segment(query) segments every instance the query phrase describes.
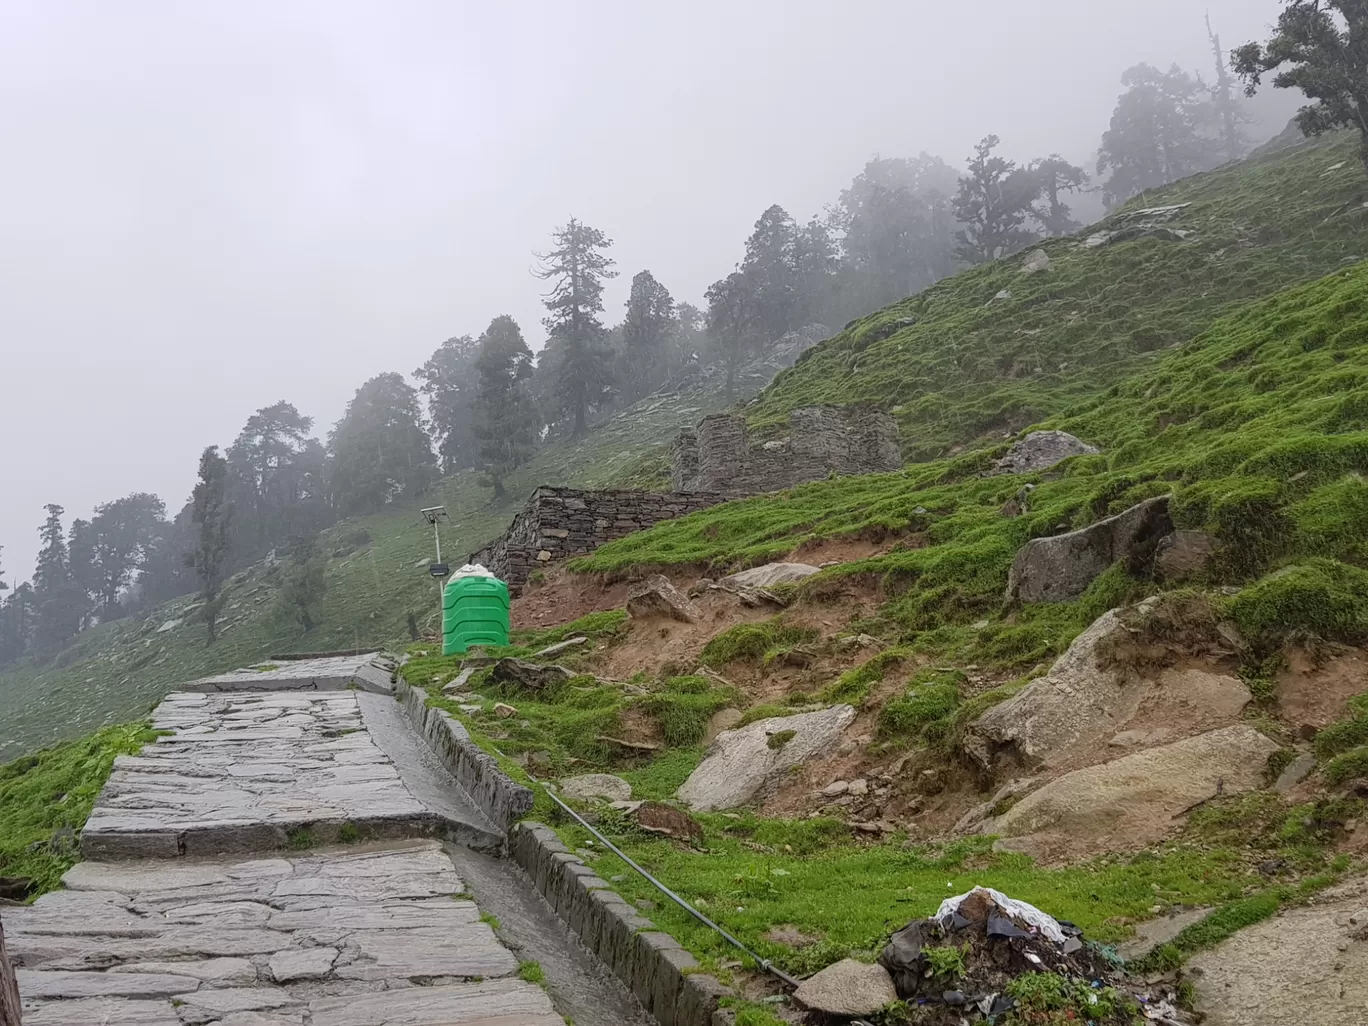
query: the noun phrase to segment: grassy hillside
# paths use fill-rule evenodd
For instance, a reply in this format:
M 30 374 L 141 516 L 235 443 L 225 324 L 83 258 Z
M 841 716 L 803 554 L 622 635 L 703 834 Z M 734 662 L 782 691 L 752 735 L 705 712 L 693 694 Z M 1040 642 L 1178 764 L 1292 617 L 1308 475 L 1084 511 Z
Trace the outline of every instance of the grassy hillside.
M 1368 374 L 1368 266 L 1362 264 L 1246 307 L 1122 382 L 1045 422 L 1101 447 L 1100 456 L 1077 457 L 1047 475 L 981 476 L 1004 446 L 907 468 L 899 473 L 817 482 L 785 493 L 726 504 L 612 543 L 571 565 L 585 571 L 615 571 L 640 564 L 756 564 L 814 538 L 898 534 L 905 539 L 885 555 L 841 565 L 803 584 L 821 590 L 843 575 L 879 575 L 889 600 L 875 629 L 930 651 L 1025 665 L 1058 652 L 1099 612 L 1154 585 L 1113 569 L 1098 580 L 1082 602 L 1007 608 L 1002 597 L 1013 554 L 1029 539 L 1093 522 L 1151 496 L 1171 493 L 1177 526 L 1211 532 L 1221 545 L 1205 583 L 1248 585 L 1230 601 L 1231 612 L 1252 641 L 1271 649 L 1281 637 L 1299 629 L 1346 641 L 1368 640 Z M 1027 481 L 1036 485 L 1024 515 L 1009 518 L 1001 508 Z
M 896 409 L 910 461 L 940 458 L 1076 407 L 1130 376 L 1146 374 L 1220 317 L 1280 288 L 1313 279 L 1368 252 L 1368 185 L 1349 138 L 1330 138 L 1188 180 L 1145 197 L 1094 230 L 1113 230 L 1155 218 L 1133 214 L 1146 206 L 1185 204 L 1163 227 L 1190 233 L 1183 242 L 1150 237 L 1088 249 L 1072 238 L 1045 243 L 1051 269 L 1027 277 L 1018 258 L 974 269 L 856 323 L 785 371 L 747 408 L 754 424 L 773 431 L 791 408 L 813 402 L 878 401 Z M 275 612 L 276 571 L 258 565 L 230 582 L 222 639 L 206 648 L 192 599 L 178 600 L 145 616 L 95 628 L 50 662 L 0 671 L 0 761 L 44 744 L 140 716 L 175 682 L 285 652 L 388 645 L 407 640 L 410 613 L 423 624 L 434 615 L 434 588 L 419 561 L 431 555 L 431 535 L 412 509 L 341 524 L 327 534 L 328 590 L 317 629 L 306 636 Z M 978 517 L 1005 499 L 1010 482 L 954 483 L 981 463 L 973 456 L 966 465 L 924 464 L 899 477 L 842 482 L 838 493 L 804 488 L 780 504 L 765 499 L 719 512 L 713 537 L 693 536 L 698 519 L 615 546 L 589 565 L 609 568 L 641 557 L 661 562 L 753 560 L 788 547 L 805 534 L 831 534 L 883 526 L 946 538 L 973 538 L 975 514 L 942 516 L 940 507 L 982 504 Z M 496 507 L 471 473 L 446 479 L 423 502 L 444 502 L 453 518 L 443 537 L 447 554 L 461 556 L 497 534 L 529 491 L 540 483 L 662 485 L 663 447 L 678 427 L 729 403 L 714 378 L 680 393 L 651 398 L 613 418 L 580 444 L 552 446 L 508 482 L 510 502 Z M 934 626 L 958 603 L 964 611 L 989 607 L 1009 551 L 1056 512 L 1041 496 L 1038 514 L 995 527 L 975 543 L 992 556 L 964 563 L 958 548 L 931 547 L 883 569 L 937 583 L 906 600 L 905 623 Z M 1077 521 L 1159 485 L 1122 486 L 1120 475 L 1107 496 L 1060 491 L 1060 514 Z M 1076 431 L 1116 453 L 1126 424 L 1079 422 Z M 949 481 L 912 502 L 907 491 Z M 760 369 L 745 386 L 752 393 L 768 380 Z
M 1149 193 L 1077 238 L 1044 243 L 1051 267 L 1043 273 L 1021 274 L 1022 257 L 1001 261 L 962 273 L 851 325 L 836 337 L 805 354 L 748 408 L 753 424 L 779 422 L 794 407 L 815 403 L 875 402 L 896 409 L 908 460 L 919 461 L 951 454 L 976 441 L 991 441 L 1049 416 L 1142 368 L 1166 349 L 1187 342 L 1221 316 L 1287 286 L 1313 279 L 1368 253 L 1368 184 L 1352 138 L 1341 135 L 1257 158 Z M 1150 222 L 1187 235 L 1183 241 L 1152 237 L 1088 248 L 1079 241 L 1094 233 Z M 1136 215 L 1141 209 L 1188 204 L 1170 216 Z
M 332 554 L 327 570 L 327 591 L 316 629 L 307 635 L 276 610 L 279 570 L 259 564 L 234 576 L 225 589 L 219 641 L 207 647 L 196 598 L 174 599 L 146 615 L 102 625 L 82 634 L 72 646 L 41 665 L 21 664 L 0 670 L 0 763 L 38 747 L 143 716 L 173 684 L 285 653 L 408 644 L 410 612 L 425 626 L 435 626 L 436 588 L 421 561 L 433 556 L 432 531 L 418 516 L 419 505 L 445 504 L 452 518 L 442 535 L 444 558 L 457 561 L 502 531 L 531 490 L 541 483 L 592 486 L 624 482 L 658 487 L 657 460 L 648 459 L 683 425 L 729 404 L 720 374 L 676 392 L 650 397 L 601 424 L 581 443 L 553 445 L 507 481 L 508 502 L 495 504 L 474 473 L 457 474 L 440 482 L 422 501 L 402 510 L 346 522 L 326 532 L 321 549 Z M 770 379 L 775 369 L 757 364 L 737 387 L 742 395 L 752 394 Z

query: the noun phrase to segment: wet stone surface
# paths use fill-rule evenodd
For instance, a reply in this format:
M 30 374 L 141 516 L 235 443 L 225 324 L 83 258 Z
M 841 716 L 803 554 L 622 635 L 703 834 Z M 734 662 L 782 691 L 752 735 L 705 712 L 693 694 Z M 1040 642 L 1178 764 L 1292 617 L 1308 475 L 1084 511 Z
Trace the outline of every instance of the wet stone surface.
M 190 691 L 221 692 L 274 690 L 339 690 L 354 686 L 371 691 L 392 692 L 389 671 L 376 664 L 376 655 L 372 653 L 352 656 L 331 656 L 262 664 L 204 678 L 182 685 L 181 689 Z
M 120 756 L 82 834 L 83 849 L 88 856 L 137 856 L 168 857 L 185 854 L 262 850 L 280 832 L 318 822 L 353 823 L 421 818 L 429 812 L 405 785 L 395 764 L 364 729 L 356 691 L 210 694 L 181 691 L 168 696 L 152 715 L 155 729 L 169 731 L 137 756 Z
M 544 990 L 516 979 L 518 962 L 480 918 L 449 858 L 435 841 L 415 841 L 374 848 L 337 848 L 280 857 L 77 864 L 65 877 L 66 889 L 4 913 L 9 954 L 17 962 L 24 1026 L 82 1026 L 89 1024 L 272 1026 L 310 1023 L 314 1026 L 439 1026 L 496 1022 L 510 1026 L 562 1026 Z

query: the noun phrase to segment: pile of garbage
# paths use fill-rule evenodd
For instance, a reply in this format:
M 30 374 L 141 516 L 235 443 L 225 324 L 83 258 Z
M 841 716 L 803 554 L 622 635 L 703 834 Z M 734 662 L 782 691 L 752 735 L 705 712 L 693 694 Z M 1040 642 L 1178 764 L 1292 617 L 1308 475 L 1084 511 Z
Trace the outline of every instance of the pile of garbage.
M 899 999 L 923 1011 L 919 1022 L 952 1024 L 1002 1021 L 1015 1011 L 1022 1021 L 1034 1021 L 1025 1014 L 1035 1010 L 1076 1008 L 1079 1020 L 1105 1024 L 1133 1023 L 1137 1012 L 1146 1022 L 1180 1026 L 1196 1021 L 1177 1008 L 1173 993 L 1164 987 L 1137 986 L 1126 975 L 1119 959 L 1110 951 L 1086 941 L 1077 927 L 992 889 L 980 887 L 944 902 L 933 917 L 912 922 L 893 935 L 878 961 L 892 979 Z M 1028 974 L 1050 974 L 1058 979 L 1045 978 Z

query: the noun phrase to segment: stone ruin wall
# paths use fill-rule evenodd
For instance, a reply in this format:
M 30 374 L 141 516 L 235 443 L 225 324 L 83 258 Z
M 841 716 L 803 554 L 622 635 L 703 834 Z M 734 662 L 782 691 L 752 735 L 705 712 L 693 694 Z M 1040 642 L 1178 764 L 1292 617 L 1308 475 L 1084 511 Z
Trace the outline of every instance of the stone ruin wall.
M 888 413 L 866 406 L 846 407 L 816 406 L 797 409 L 791 413 L 789 438 L 752 446 L 744 417 L 733 414 L 717 414 L 704 418 L 695 429 L 682 431 L 672 445 L 672 480 L 675 491 L 684 493 L 726 491 L 747 495 L 780 490 L 835 474 L 841 476 L 894 471 L 902 467 L 896 421 Z
M 537 489 L 503 535 L 469 557 L 469 562 L 482 564 L 513 589 L 520 589 L 535 570 L 576 555 L 585 555 L 605 543 L 736 497 L 732 495 L 708 493 L 659 493 L 629 490 L 582 490 L 545 486 Z
M 840 408 L 821 406 L 798 409 L 790 415 L 790 438 L 752 446 L 744 417 L 724 413 L 704 418 L 695 428 L 682 430 L 671 447 L 674 492 L 660 493 L 629 490 L 584 490 L 546 486 L 537 489 L 503 535 L 469 556 L 469 561 L 483 565 L 517 592 L 539 567 L 593 551 L 602 544 L 731 499 L 781 489 L 834 475 L 852 475 L 891 471 L 902 467 L 896 424 L 890 415 L 869 407 Z

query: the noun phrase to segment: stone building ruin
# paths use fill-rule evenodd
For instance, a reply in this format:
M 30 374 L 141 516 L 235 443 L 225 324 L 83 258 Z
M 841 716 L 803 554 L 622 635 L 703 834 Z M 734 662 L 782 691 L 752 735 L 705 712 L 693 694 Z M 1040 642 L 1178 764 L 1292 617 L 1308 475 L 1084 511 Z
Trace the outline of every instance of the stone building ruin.
M 813 406 L 791 412 L 789 437 L 752 446 L 744 417 L 730 414 L 712 415 L 680 433 L 672 447 L 674 491 L 662 493 L 630 490 L 589 490 L 544 486 L 537 489 L 503 534 L 469 557 L 469 562 L 483 564 L 517 593 L 536 570 L 573 556 L 587 554 L 607 542 L 726 501 L 837 475 L 854 475 L 898 470 L 902 465 L 895 420 L 888 414 L 869 407 Z
M 843 476 L 896 471 L 902 466 L 896 421 L 890 414 L 868 406 L 837 407 L 812 405 L 790 412 L 788 438 L 752 445 L 744 416 L 726 413 L 707 416 L 694 428 L 681 431 L 672 444 L 672 484 L 676 493 L 723 492 L 744 495 L 780 490 L 833 475 Z

